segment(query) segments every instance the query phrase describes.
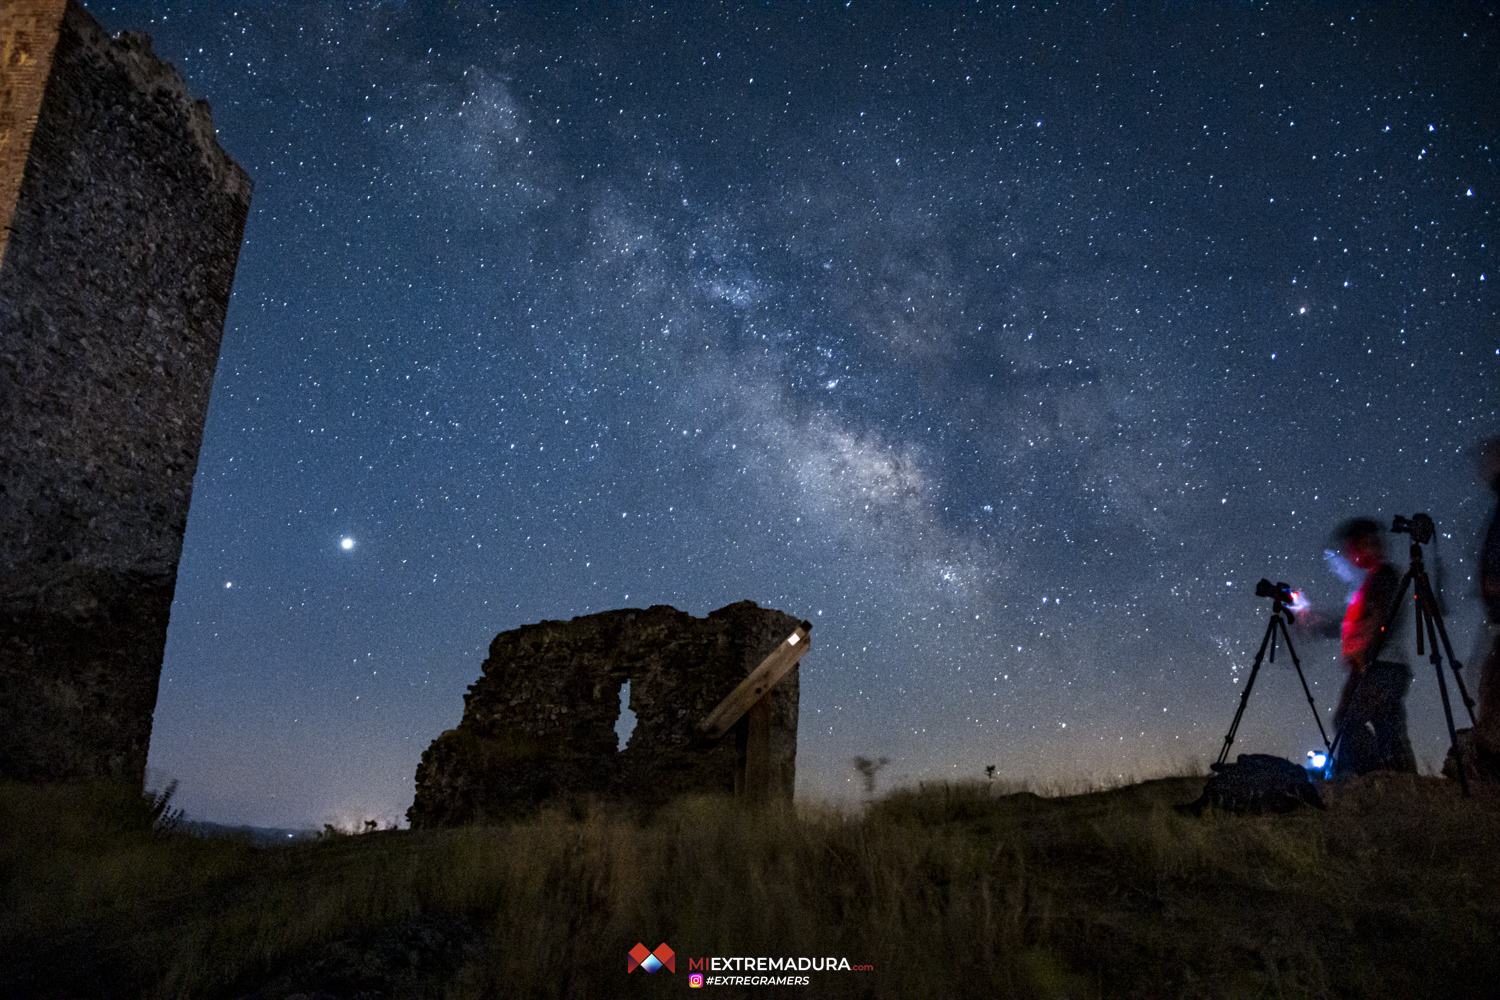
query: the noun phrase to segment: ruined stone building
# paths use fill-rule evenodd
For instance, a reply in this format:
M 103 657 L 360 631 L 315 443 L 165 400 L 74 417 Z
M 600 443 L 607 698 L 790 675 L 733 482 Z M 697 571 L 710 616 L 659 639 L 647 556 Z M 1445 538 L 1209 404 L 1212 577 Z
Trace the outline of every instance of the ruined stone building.
M 73 0 L 5 0 L 0 6 L 0 777 L 54 781 L 110 775 L 142 783 L 182 539 L 221 334 L 251 194 L 250 180 L 218 145 L 208 105 L 191 97 L 176 70 L 153 56 L 147 36 L 124 33 L 112 38 Z
M 793 631 L 812 626 L 789 615 L 742 600 L 699 619 L 668 606 L 610 611 L 563 621 L 546 621 L 499 634 L 492 642 L 479 679 L 469 689 L 460 726 L 439 736 L 424 753 L 416 774 L 416 796 L 407 816 L 414 828 L 501 820 L 521 815 L 548 802 L 586 795 L 652 805 L 686 792 L 732 792 L 736 786 L 737 751 L 735 734 L 714 742 L 703 742 L 697 725 Z M 789 802 L 794 786 L 798 708 L 798 671 L 795 666 L 768 692 L 770 794 Z M 620 712 L 620 691 L 627 681 L 636 725 L 625 748 L 619 750 L 615 725 Z

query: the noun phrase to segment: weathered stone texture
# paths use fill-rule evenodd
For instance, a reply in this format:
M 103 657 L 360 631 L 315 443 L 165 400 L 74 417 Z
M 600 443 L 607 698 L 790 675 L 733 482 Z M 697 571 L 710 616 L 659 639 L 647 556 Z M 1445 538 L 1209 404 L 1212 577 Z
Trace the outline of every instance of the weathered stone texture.
M 148 37 L 124 33 L 112 39 L 73 0 L 6 0 L 0 14 L 0 41 L 5 77 L 0 87 L 0 185 L 10 232 L 0 250 L 0 775 L 33 781 L 115 776 L 140 783 L 143 777 L 170 607 L 200 441 L 251 189 L 249 179 L 218 145 L 207 103 L 193 100 L 175 69 L 153 57 Z M 40 65 L 48 67 L 38 104 L 32 83 Z
M 39 0 L 29 3 L 7 3 L 0 7 L 0 260 L 3 255 L 32 137 L 51 67 L 66 0 Z
M 413 827 L 495 821 L 522 815 L 547 801 L 585 795 L 650 804 L 687 792 L 732 792 L 736 781 L 736 741 L 733 732 L 713 745 L 698 745 L 696 725 L 802 622 L 786 614 L 745 601 L 719 609 L 702 620 L 668 606 L 612 611 L 561 621 L 547 621 L 499 634 L 492 643 L 479 680 L 469 688 L 460 726 L 439 736 L 424 753 L 416 775 L 416 797 L 407 815 Z M 794 784 L 799 674 L 796 667 L 770 691 L 771 796 L 790 801 Z M 636 715 L 636 727 L 624 749 L 616 751 L 619 692 L 630 681 L 629 707 Z

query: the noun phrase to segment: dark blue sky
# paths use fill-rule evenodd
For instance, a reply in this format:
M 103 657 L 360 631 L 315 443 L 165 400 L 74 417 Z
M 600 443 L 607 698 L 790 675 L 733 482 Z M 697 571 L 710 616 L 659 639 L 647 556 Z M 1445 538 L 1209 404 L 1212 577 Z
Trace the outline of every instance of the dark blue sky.
M 1476 483 L 1469 449 L 1500 429 L 1496 305 L 1497 20 L 1493 6 L 1267 9 L 1243 4 L 890 11 L 864 5 L 713 12 L 604 6 L 571 13 L 477 6 L 90 5 L 109 30 L 142 30 L 212 106 L 222 143 L 256 181 L 195 487 L 150 754 L 154 777 L 181 779 L 180 802 L 202 818 L 278 825 L 401 815 L 421 750 L 456 721 L 495 633 L 541 619 L 664 602 L 697 614 L 745 597 L 814 620 L 814 646 L 803 666 L 798 792 L 809 797 L 855 795 L 851 755 L 891 757 L 882 783 L 998 775 L 1055 784 L 1152 776 L 1216 754 L 1270 608 L 1252 592 L 1262 575 L 1307 588 L 1316 608 L 1337 617 L 1346 588 L 1322 562 L 1328 531 L 1346 516 L 1433 513 L 1458 654 L 1469 657 L 1481 620 L 1469 567 L 1494 497 Z M 1300 757 L 1317 736 L 1294 675 L 1280 663 L 1260 680 L 1236 748 Z M 1419 760 L 1439 763 L 1446 739 L 1430 667 L 1408 701 Z M 1342 676 L 1335 644 L 1302 634 L 1299 648 L 1320 704 L 1331 710 Z

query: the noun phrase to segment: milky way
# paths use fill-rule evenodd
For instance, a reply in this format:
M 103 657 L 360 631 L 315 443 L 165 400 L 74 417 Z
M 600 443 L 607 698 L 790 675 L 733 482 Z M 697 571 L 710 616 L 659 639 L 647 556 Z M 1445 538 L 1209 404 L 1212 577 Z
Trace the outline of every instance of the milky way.
M 213 107 L 220 140 L 256 182 L 196 481 L 153 736 L 152 774 L 182 780 L 181 802 L 206 818 L 288 825 L 401 814 L 421 750 L 457 719 L 494 634 L 543 619 L 663 602 L 697 614 L 746 597 L 814 621 L 814 649 L 803 663 L 797 787 L 804 797 L 858 796 L 852 755 L 890 757 L 880 785 L 985 776 L 1058 788 L 1161 774 L 1215 757 L 1270 609 L 1252 590 L 1262 575 L 1305 588 L 1319 614 L 1336 618 L 1349 588 L 1323 562 L 1329 530 L 1346 516 L 1432 513 L 1456 652 L 1468 659 L 1482 623 L 1470 570 L 1494 498 L 1475 481 L 1472 452 L 1497 419 L 1495 76 L 1500 28 L 1492 8 L 1459 5 L 1357 14 L 1190 6 L 898 13 L 871 9 L 542 13 L 506 10 L 185 5 L 90 7 L 110 30 L 144 30 Z M 1300 758 L 1318 735 L 1285 657 L 1261 676 L 1236 747 Z M 1407 652 L 1418 674 L 1409 705 L 1418 760 L 1438 764 L 1447 738 L 1430 668 Z M 1331 710 L 1342 676 L 1335 643 L 1294 632 L 1318 704 Z

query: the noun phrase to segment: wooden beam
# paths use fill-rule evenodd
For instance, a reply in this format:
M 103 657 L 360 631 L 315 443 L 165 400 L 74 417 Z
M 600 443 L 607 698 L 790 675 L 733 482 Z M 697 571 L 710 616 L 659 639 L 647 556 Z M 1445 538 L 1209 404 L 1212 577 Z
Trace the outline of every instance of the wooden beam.
M 810 625 L 804 623 L 775 649 L 727 696 L 697 725 L 700 731 L 708 740 L 718 739 L 730 730 L 800 659 L 810 647 Z

